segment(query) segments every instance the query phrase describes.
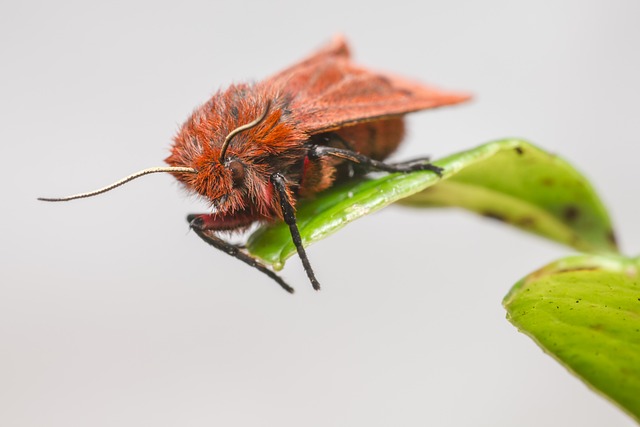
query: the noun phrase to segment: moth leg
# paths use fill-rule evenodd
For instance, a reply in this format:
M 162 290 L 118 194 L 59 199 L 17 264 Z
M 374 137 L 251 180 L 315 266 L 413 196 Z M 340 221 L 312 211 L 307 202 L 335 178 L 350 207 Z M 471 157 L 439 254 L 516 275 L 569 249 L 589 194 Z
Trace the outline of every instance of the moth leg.
M 352 151 L 356 151 L 352 143 L 343 138 L 342 136 L 337 133 L 333 132 L 328 133 L 323 135 L 322 140 L 326 145 L 330 145 L 334 141 L 339 143 L 343 145 L 345 149 Z M 356 173 L 353 162 L 349 162 L 347 165 L 347 173 L 348 177 L 352 178 Z
M 192 214 L 187 216 L 190 227 L 203 241 L 216 248 L 260 271 L 268 276 L 275 281 L 285 290 L 290 293 L 294 293 L 294 289 L 290 286 L 279 276 L 255 258 L 244 252 L 241 247 L 231 244 L 220 238 L 214 234 L 215 230 L 207 228 L 206 221 L 207 214 Z
M 344 146 L 347 149 L 351 151 L 356 151 L 352 143 L 348 141 L 336 132 L 327 132 L 329 133 L 321 134 L 318 136 L 312 136 L 312 138 L 319 137 L 322 142 L 325 143 L 321 145 L 325 145 L 330 146 L 333 142 L 337 142 Z
M 421 164 L 429 163 L 430 161 L 430 157 L 428 156 L 423 156 L 425 157 L 421 157 L 405 161 L 393 163 L 389 163 L 396 166 L 400 165 L 404 167 L 414 167 L 414 165 Z
M 442 176 L 443 169 L 428 162 L 429 159 L 415 160 L 399 163 L 387 163 L 373 159 L 353 151 L 334 147 L 314 145 L 310 147 L 308 157 L 313 160 L 322 156 L 331 156 L 349 161 L 373 170 L 389 172 L 408 172 L 428 170 L 435 172 L 437 175 Z
M 271 181 L 278 194 L 280 204 L 285 222 L 289 227 L 293 242 L 296 248 L 298 254 L 301 260 L 306 273 L 314 289 L 319 291 L 320 285 L 314 273 L 305 251 L 299 231 L 297 226 L 294 208 L 290 203 L 285 181 L 284 177 L 279 173 L 274 173 L 271 177 Z

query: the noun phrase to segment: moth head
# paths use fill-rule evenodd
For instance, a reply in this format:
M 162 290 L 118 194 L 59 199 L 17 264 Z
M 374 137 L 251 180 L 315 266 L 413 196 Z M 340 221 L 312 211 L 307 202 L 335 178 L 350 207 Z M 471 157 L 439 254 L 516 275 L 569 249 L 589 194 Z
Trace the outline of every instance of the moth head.
M 223 115 L 215 111 L 211 103 L 204 106 L 208 116 L 202 115 L 199 109 L 183 126 L 176 138 L 172 154 L 166 161 L 172 166 L 190 166 L 198 172 L 192 175 L 176 174 L 176 178 L 189 190 L 205 198 L 219 213 L 231 213 L 251 207 L 263 212 L 269 211 L 267 205 L 271 205 L 270 185 L 268 178 L 269 174 L 266 166 L 256 153 L 260 146 L 254 143 L 255 131 L 247 132 L 264 122 L 269 112 L 270 101 L 259 107 L 259 113 L 248 122 L 236 124 L 237 116 L 230 112 L 231 106 L 227 105 Z M 222 133 L 226 127 L 232 130 Z

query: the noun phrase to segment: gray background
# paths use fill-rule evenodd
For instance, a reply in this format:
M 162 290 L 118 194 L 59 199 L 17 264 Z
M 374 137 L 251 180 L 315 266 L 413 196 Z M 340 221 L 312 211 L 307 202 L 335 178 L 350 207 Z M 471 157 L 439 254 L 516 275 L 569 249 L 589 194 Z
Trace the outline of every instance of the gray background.
M 418 211 L 393 207 L 359 221 L 308 250 L 324 289 L 313 293 L 298 260 L 291 261 L 282 273 L 299 291 L 292 297 L 260 274 L 201 243 L 186 227 L 185 214 L 204 210 L 204 203 L 184 196 L 170 176 L 147 177 L 102 197 L 57 206 L 35 201 L 36 196 L 61 196 L 98 187 L 139 169 L 162 164 L 174 132 L 195 106 L 229 82 L 262 78 L 308 54 L 339 31 L 348 35 L 358 62 L 453 89 L 470 90 L 478 96 L 472 105 L 412 115 L 408 139 L 396 159 L 428 154 L 438 157 L 504 136 L 523 136 L 569 159 L 591 178 L 610 208 L 625 252 L 636 255 L 640 247 L 640 208 L 636 205 L 640 124 L 637 119 L 640 94 L 640 4 L 636 1 L 491 1 L 351 2 L 343 1 L 206 2 L 3 2 L 0 12 L 0 118 L 2 209 L 0 257 L 0 426 L 540 426 L 630 426 L 632 421 L 565 371 L 506 321 L 501 299 L 518 278 L 571 250 L 461 211 Z

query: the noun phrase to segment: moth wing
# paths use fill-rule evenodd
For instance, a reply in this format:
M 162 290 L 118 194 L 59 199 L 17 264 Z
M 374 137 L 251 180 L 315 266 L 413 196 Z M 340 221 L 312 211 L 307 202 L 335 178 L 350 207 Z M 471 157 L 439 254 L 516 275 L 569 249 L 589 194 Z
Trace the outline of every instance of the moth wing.
M 470 94 L 442 90 L 390 74 L 376 72 L 355 66 L 345 58 L 334 58 L 316 65 L 314 77 L 306 80 L 306 85 L 299 85 L 295 89 L 297 94 L 292 102 L 291 111 L 303 131 L 313 134 L 334 130 L 353 124 L 397 116 L 416 111 L 460 103 L 470 99 Z
M 342 35 L 336 35 L 331 41 L 316 52 L 306 58 L 268 78 L 265 82 L 273 87 L 281 87 L 286 86 L 291 83 L 291 79 L 298 81 L 303 80 L 313 74 L 318 66 L 336 59 L 348 60 L 350 57 L 350 50 L 346 41 Z
M 288 104 L 287 108 L 298 123 L 299 129 L 309 134 L 322 133 L 358 123 L 397 116 L 416 111 L 460 103 L 470 99 L 469 94 L 441 90 L 424 84 L 390 74 L 377 72 L 354 65 L 351 61 L 349 48 L 343 36 L 336 36 L 332 41 L 315 53 L 305 59 L 259 83 L 265 93 L 286 98 Z

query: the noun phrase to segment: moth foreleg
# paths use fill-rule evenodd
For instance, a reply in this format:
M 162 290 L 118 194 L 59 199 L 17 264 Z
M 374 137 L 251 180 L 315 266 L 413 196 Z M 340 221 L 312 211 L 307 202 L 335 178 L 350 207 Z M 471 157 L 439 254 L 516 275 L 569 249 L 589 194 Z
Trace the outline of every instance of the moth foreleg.
M 268 276 L 275 281 L 285 290 L 290 293 L 294 293 L 294 289 L 290 286 L 280 277 L 257 259 L 248 254 L 239 246 L 234 245 L 226 241 L 215 235 L 215 230 L 208 229 L 206 225 L 206 220 L 207 214 L 192 214 L 187 217 L 190 227 L 203 241 L 216 248 L 260 271 Z
M 305 251 L 299 231 L 296 222 L 295 211 L 289 200 L 287 190 L 285 179 L 280 173 L 274 173 L 271 177 L 271 181 L 278 194 L 280 204 L 285 222 L 289 227 L 291 236 L 306 273 L 314 289 L 319 291 L 320 285 L 314 273 Z

